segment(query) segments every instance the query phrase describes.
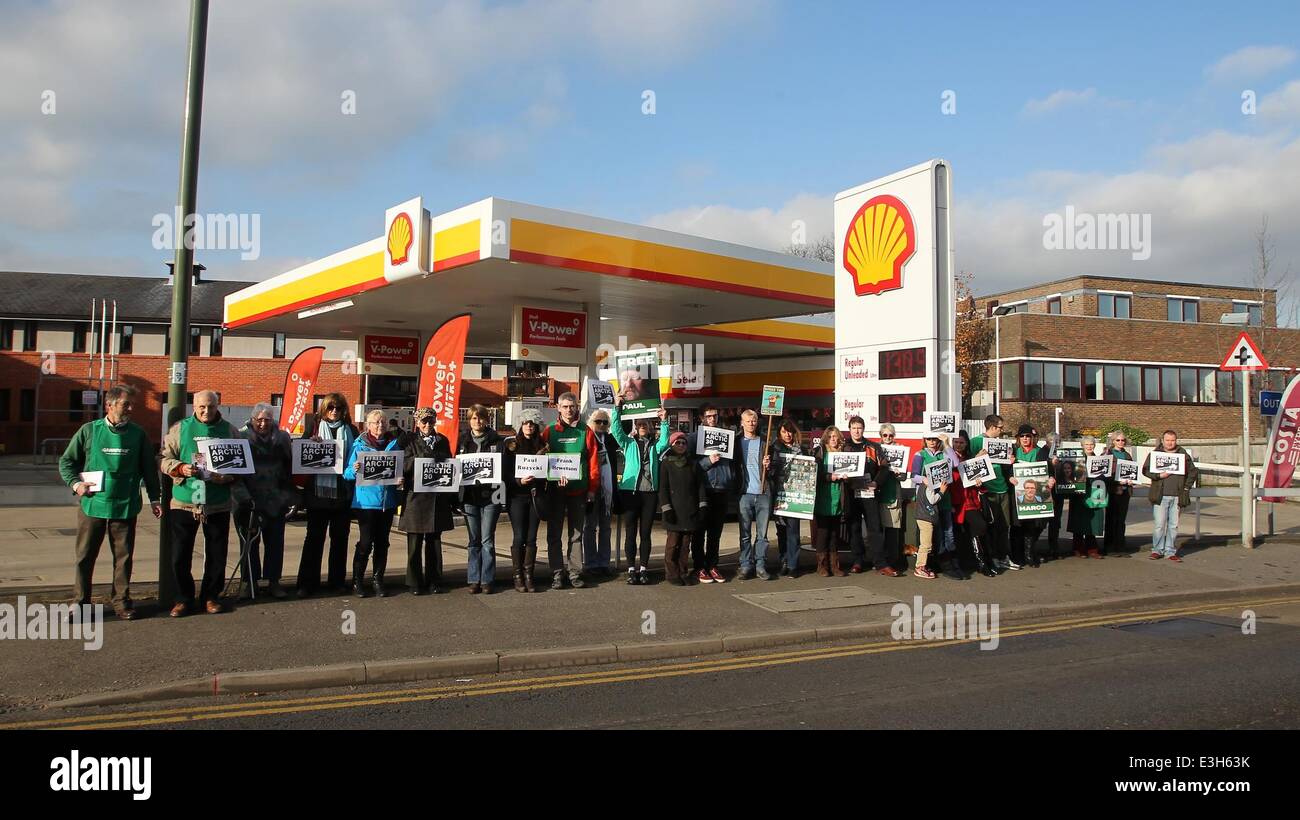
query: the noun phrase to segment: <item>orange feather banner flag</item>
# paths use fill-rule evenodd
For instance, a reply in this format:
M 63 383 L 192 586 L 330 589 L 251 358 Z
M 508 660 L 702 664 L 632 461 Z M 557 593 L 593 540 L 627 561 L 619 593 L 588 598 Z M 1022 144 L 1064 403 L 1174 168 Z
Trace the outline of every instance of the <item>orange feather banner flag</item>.
M 292 436 L 298 436 L 303 434 L 304 421 L 309 412 L 315 410 L 310 406 L 325 350 L 324 346 L 313 346 L 305 349 L 296 356 L 288 370 L 282 393 L 284 404 L 281 408 L 279 427 Z M 343 415 L 347 415 L 346 408 Z
M 426 347 L 421 365 L 417 401 L 417 408 L 431 407 L 435 414 L 435 430 L 448 438 L 452 452 L 456 451 L 459 427 L 459 410 L 464 356 L 471 316 L 462 314 L 445 321 L 433 335 Z

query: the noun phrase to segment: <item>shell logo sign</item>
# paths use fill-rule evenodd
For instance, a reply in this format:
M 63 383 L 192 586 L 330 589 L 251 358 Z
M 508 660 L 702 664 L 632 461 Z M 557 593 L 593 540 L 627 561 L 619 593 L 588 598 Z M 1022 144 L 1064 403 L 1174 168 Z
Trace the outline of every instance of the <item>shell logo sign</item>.
M 843 267 L 851 275 L 855 291 L 858 296 L 879 294 L 902 287 L 902 268 L 916 251 L 915 227 L 911 213 L 901 200 L 891 195 L 879 195 L 868 200 L 854 215 L 846 232 L 842 252 Z
M 391 266 L 398 266 L 407 262 L 409 258 L 409 251 L 414 240 L 414 234 L 410 218 L 405 212 L 398 214 L 391 224 L 387 235 L 387 249 Z

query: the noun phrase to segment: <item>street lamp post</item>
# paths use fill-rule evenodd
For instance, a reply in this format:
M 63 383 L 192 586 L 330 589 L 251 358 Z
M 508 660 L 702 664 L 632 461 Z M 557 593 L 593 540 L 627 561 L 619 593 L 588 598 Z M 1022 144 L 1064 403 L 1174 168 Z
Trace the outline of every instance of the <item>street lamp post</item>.
M 196 208 L 198 167 L 204 70 L 206 54 L 206 35 L 209 6 L 208 0 L 191 0 L 186 94 L 184 110 L 177 214 L 179 218 L 174 227 L 173 295 L 170 334 L 170 356 L 167 429 L 182 418 L 187 401 L 187 364 L 189 347 L 190 301 L 193 256 L 192 237 L 187 235 L 187 227 L 192 227 Z M 159 603 L 164 609 L 171 606 L 177 593 L 171 562 L 168 513 L 171 483 L 164 481 L 164 521 L 160 529 L 159 552 Z

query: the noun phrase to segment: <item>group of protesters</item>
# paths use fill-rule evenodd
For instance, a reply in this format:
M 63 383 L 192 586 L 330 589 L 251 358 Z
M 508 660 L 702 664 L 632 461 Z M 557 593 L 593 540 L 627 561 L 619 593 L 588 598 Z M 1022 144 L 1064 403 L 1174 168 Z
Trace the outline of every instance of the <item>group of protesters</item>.
M 583 422 L 576 394 L 565 392 L 556 401 L 557 421 L 546 425 L 539 410 L 523 410 L 510 438 L 492 429 L 488 409 L 473 405 L 454 451 L 430 407 L 416 409 L 411 432 L 386 424 L 383 410 L 371 410 L 357 430 L 343 394 L 327 394 L 305 426 L 303 438 L 337 441 L 345 459 L 341 474 L 293 475 L 291 437 L 279 428 L 275 407 L 259 403 L 239 430 L 222 416 L 215 391 L 195 393 L 192 415 L 170 426 L 157 459 L 145 430 L 131 420 L 137 391 L 123 384 L 106 391 L 105 417 L 83 425 L 60 459 L 61 476 L 79 499 L 74 595 L 78 604 L 89 604 L 94 565 L 106 535 L 113 555 L 112 608 L 122 620 L 135 618 L 129 587 L 142 484 L 154 517 L 162 517 L 160 473 L 173 481 L 167 521 L 175 595 L 172 617 L 228 610 L 224 594 L 231 520 L 241 543 L 244 597 L 265 592 L 276 600 L 289 596 L 281 583 L 286 522 L 292 508 L 303 509 L 307 521 L 295 589 L 300 598 L 320 592 L 323 560 L 327 591 L 383 597 L 393 521 L 407 537 L 406 589 L 414 596 L 442 592 L 442 536 L 463 516 L 467 533 L 467 584 L 472 595 L 495 592 L 496 527 L 503 508 L 509 516 L 514 590 L 534 593 L 538 533 L 544 520 L 551 589 L 582 588 L 590 578 L 616 575 L 610 565 L 612 522 L 621 518 L 628 585 L 649 584 L 653 520 L 660 517 L 664 534 L 663 577 L 675 585 L 726 583 L 719 565 L 720 540 L 733 504 L 738 511 L 740 548 L 737 580 L 799 577 L 803 519 L 808 521 L 818 574 L 827 577 L 875 571 L 884 576 L 968 578 L 970 569 L 991 577 L 1057 557 L 1061 519 L 1072 535 L 1074 555 L 1097 558 L 1125 543 L 1124 522 L 1134 485 L 1107 478 L 1104 500 L 1055 494 L 1052 518 L 1017 520 L 1013 470 L 999 463 L 988 480 L 930 485 L 926 465 L 946 459 L 954 466 L 985 453 L 985 441 L 1005 435 L 1002 417 L 989 415 L 981 437 L 926 435 L 924 446 L 901 472 L 884 451 L 897 437 L 893 424 L 880 425 L 878 441 L 866 438 L 863 418 L 849 418 L 846 432 L 828 426 L 809 449 L 797 424 L 784 418 L 770 439 L 760 434 L 758 412 L 744 409 L 731 453 L 699 453 L 687 432 L 670 429 L 666 410 L 623 424 L 621 395 L 611 410 L 597 409 Z M 1153 473 L 1145 462 L 1155 520 L 1151 559 L 1180 560 L 1175 544 L 1179 513 L 1196 478 L 1195 466 L 1168 430 L 1157 449 L 1184 454 L 1185 474 Z M 501 483 L 467 485 L 452 493 L 413 493 L 416 459 L 447 459 L 470 453 L 501 453 Z M 774 514 L 791 457 L 804 455 L 816 461 L 816 491 L 809 518 Z M 199 441 L 237 438 L 249 441 L 254 469 L 250 475 L 223 475 L 203 469 Z M 577 454 L 578 478 L 515 477 L 517 455 Z M 395 484 L 358 484 L 362 452 L 401 451 L 404 471 Z M 1028 423 L 1017 429 L 1014 461 L 1055 463 L 1053 452 Z M 1088 453 L 1132 459 L 1126 436 L 1117 432 L 1100 449 L 1091 437 L 1081 441 Z M 863 470 L 852 475 L 831 471 L 831 453 L 862 452 Z M 190 567 L 198 531 L 204 535 L 204 569 L 197 587 Z M 698 409 L 700 429 L 719 427 L 719 410 L 709 403 Z M 348 581 L 347 552 L 354 520 L 359 532 Z M 775 562 L 769 571 L 769 526 L 776 524 Z M 916 522 L 915 539 L 905 536 L 909 516 Z M 1049 532 L 1045 552 L 1037 545 L 1044 528 Z M 842 546 L 851 554 L 848 570 L 840 557 Z

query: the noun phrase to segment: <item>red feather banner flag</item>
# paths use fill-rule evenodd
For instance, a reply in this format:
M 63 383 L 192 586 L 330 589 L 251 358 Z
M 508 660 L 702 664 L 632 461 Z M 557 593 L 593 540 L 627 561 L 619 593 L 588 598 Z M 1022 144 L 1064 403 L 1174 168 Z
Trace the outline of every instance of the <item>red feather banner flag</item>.
M 421 367 L 417 397 L 417 408 L 432 407 L 436 417 L 435 430 L 448 438 L 452 452 L 456 451 L 459 426 L 459 409 L 464 355 L 471 318 L 469 314 L 461 314 L 443 323 L 434 334 L 425 349 Z
M 305 349 L 296 356 L 289 368 L 282 393 L 284 404 L 281 408 L 279 428 L 293 436 L 303 435 L 304 418 L 312 411 L 311 402 L 325 350 L 324 346 L 313 346 Z

